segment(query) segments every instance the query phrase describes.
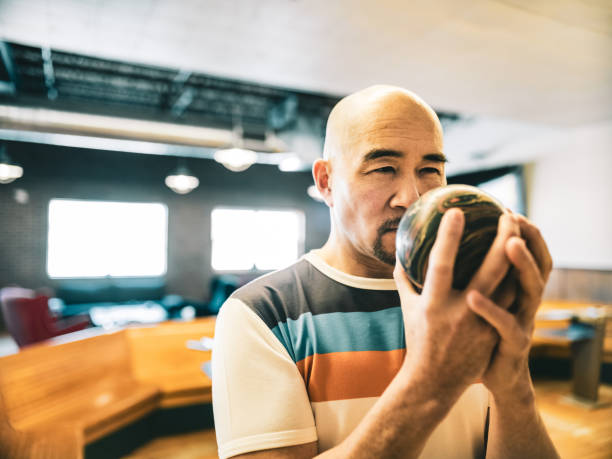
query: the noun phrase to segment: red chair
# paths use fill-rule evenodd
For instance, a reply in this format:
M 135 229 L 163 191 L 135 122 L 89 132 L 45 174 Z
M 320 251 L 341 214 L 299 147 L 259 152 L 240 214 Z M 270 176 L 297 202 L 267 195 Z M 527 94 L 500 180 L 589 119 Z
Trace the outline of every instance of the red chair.
M 0 294 L 0 302 L 5 323 L 9 332 L 17 343 L 21 347 L 51 338 L 60 335 L 84 329 L 91 325 L 88 316 L 81 315 L 63 319 L 53 316 L 48 306 L 49 297 L 44 295 L 36 296 L 33 291 L 14 287 L 3 288 Z

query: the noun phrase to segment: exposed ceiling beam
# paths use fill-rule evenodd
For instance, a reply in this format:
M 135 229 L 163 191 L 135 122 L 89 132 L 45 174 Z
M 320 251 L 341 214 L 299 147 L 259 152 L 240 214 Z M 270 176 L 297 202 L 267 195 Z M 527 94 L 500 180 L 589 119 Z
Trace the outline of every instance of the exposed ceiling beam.
M 54 100 L 57 98 L 58 92 L 55 86 L 55 74 L 53 66 L 51 49 L 47 46 L 41 48 L 41 53 L 43 61 L 43 69 L 44 75 L 45 85 L 47 89 L 47 95 L 50 100 Z
M 14 67 L 11 55 L 8 47 L 5 42 L 0 41 L 0 62 L 4 68 L 0 68 L 0 75 L 5 74 L 7 78 L 7 80 L 0 79 L 0 94 L 14 95 L 16 92 L 15 76 Z

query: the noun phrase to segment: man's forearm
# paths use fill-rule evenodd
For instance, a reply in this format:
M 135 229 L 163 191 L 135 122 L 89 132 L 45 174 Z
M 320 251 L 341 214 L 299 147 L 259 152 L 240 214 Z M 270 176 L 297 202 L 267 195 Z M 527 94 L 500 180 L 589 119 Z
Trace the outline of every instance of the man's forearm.
M 489 435 L 487 449 L 487 458 L 555 458 L 559 457 L 540 417 L 535 402 L 535 394 L 529 378 L 509 396 L 493 398 L 490 421 Z
M 459 388 L 452 393 L 434 389 L 431 381 L 420 381 L 400 371 L 354 431 L 340 444 L 316 457 L 325 458 L 345 457 L 355 458 L 388 457 L 418 457 L 436 426 L 444 419 L 462 392 Z M 439 396 L 445 392 L 444 398 Z

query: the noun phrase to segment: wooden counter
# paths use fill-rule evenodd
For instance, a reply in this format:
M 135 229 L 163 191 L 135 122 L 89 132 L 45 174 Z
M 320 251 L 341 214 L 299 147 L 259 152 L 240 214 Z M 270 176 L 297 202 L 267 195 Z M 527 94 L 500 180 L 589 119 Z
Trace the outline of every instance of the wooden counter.
M 603 342 L 603 350 L 602 361 L 606 363 L 612 363 L 612 327 L 611 323 L 612 313 L 612 305 L 599 303 L 577 302 L 559 300 L 555 301 L 550 300 L 542 302 L 536 317 L 535 328 L 532 344 L 532 355 L 562 358 L 571 358 L 571 344 L 572 340 L 562 333 L 554 333 L 569 328 L 573 318 L 586 323 L 595 320 L 600 320 L 604 321 L 605 334 Z M 598 319 L 593 318 L 593 311 L 597 315 Z
M 541 305 L 537 315 L 531 351 L 531 357 L 571 358 L 572 376 L 572 395 L 575 400 L 593 407 L 598 406 L 599 402 L 599 391 L 602 363 L 612 363 L 612 343 L 611 328 L 608 323 L 612 313 L 612 308 L 607 305 L 558 301 L 554 302 L 548 301 Z
M 205 336 L 212 337 L 214 332 L 214 317 L 185 322 L 168 322 L 155 326 L 124 329 L 112 332 L 92 329 L 64 336 L 22 349 L 19 353 L 0 358 L 0 457 L 22 458 L 43 457 L 81 457 L 84 445 L 94 441 L 158 409 L 207 402 L 211 401 L 211 381 L 201 370 L 202 363 L 210 360 L 212 353 L 189 349 L 186 345 L 188 340 L 198 340 Z

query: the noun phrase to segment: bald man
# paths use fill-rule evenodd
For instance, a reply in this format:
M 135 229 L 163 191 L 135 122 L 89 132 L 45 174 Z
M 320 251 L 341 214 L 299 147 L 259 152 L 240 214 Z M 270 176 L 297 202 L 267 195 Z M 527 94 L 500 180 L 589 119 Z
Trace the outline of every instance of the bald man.
M 500 219 L 497 237 L 480 268 L 464 292 L 451 289 L 453 266 L 464 224 L 462 211 L 450 210 L 444 214 L 429 262 L 426 283 L 420 295 L 414 291 L 395 259 L 395 234 L 400 219 L 407 207 L 426 191 L 446 184 L 442 130 L 435 112 L 415 94 L 397 87 L 373 86 L 342 99 L 329 115 L 323 158 L 313 164 L 314 181 L 330 209 L 331 229 L 329 239 L 321 249 L 312 251 L 291 266 L 258 279 L 235 292 L 223 306 L 217 320 L 213 358 L 213 403 L 220 458 L 237 456 L 271 458 L 327 457 L 412 457 L 435 458 L 512 457 L 558 457 L 537 413 L 527 360 L 535 312 L 552 265 L 548 250 L 537 229 L 523 217 L 506 214 Z M 515 283 L 506 275 L 511 265 L 517 274 Z

